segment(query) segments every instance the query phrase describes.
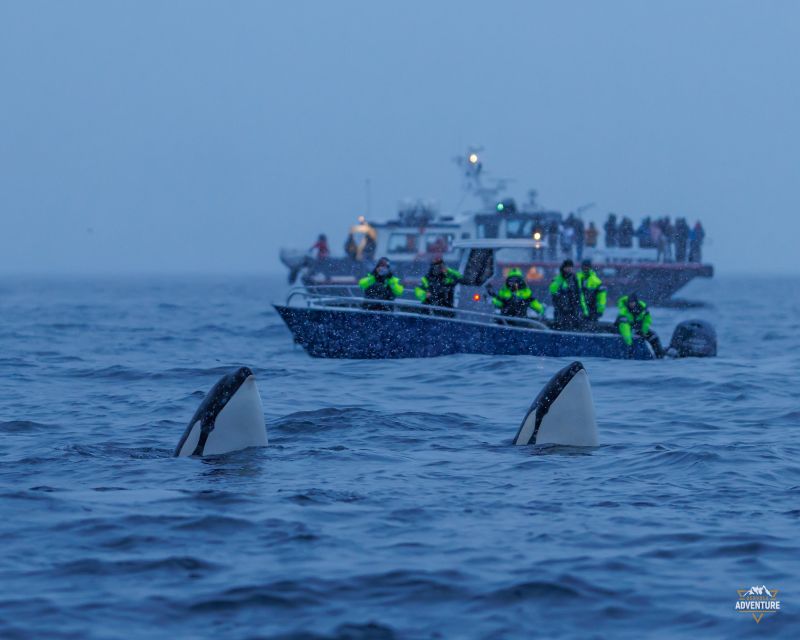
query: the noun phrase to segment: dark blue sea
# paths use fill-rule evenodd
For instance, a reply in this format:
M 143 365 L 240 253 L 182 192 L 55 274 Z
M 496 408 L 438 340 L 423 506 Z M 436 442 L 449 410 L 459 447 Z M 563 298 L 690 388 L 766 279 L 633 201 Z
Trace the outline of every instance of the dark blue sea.
M 601 447 L 586 451 L 514 447 L 509 444 L 535 394 L 567 360 L 467 355 L 404 361 L 313 360 L 294 344 L 269 302 L 283 300 L 288 288 L 277 278 L 6 279 L 0 289 L 0 638 L 226 638 L 800 638 L 800 287 L 797 280 L 724 278 L 693 283 L 680 296 L 709 303 L 699 309 L 654 309 L 655 327 L 666 341 L 680 318 L 711 319 L 719 333 L 719 358 L 651 362 L 585 360 L 596 401 Z M 251 366 L 263 398 L 270 446 L 210 459 L 174 459 L 170 455 L 205 392 L 232 366 Z M 760 620 L 734 610 L 738 591 L 756 585 L 779 590 L 782 611 Z

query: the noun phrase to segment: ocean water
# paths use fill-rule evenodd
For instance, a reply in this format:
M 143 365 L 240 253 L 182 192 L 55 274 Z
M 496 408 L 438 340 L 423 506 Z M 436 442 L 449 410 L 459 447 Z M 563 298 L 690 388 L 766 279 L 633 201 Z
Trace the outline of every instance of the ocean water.
M 522 416 L 539 389 L 567 360 L 467 355 L 408 361 L 330 361 L 310 359 L 293 341 L 268 303 L 284 299 L 287 287 L 275 278 L 3 279 L 0 288 L 0 638 L 712 638 L 800 636 L 800 387 L 800 287 L 795 279 L 719 279 L 694 283 L 681 294 L 709 305 L 693 310 L 654 309 L 655 327 L 666 341 L 678 320 L 694 316 L 712 320 L 719 332 L 717 359 L 646 362 L 584 360 L 594 389 L 601 446 L 590 451 L 510 446 Z M 171 452 L 204 394 L 228 368 L 248 364 L 256 374 L 267 418 L 270 446 L 210 459 L 173 459 Z M 738 590 L 762 584 L 779 591 L 783 610 L 759 622 L 734 610 Z

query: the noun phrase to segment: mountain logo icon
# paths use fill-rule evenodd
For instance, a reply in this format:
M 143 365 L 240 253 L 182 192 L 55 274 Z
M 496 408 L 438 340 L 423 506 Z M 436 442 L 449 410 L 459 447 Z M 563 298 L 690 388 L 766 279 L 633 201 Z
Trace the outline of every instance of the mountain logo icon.
M 759 586 L 754 586 L 740 595 L 749 596 L 763 596 L 772 597 L 773 593 L 764 585 Z

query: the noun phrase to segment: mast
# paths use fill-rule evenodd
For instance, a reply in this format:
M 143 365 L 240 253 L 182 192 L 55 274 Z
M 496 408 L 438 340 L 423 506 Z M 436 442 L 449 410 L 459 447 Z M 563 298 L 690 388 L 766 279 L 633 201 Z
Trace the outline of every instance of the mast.
M 458 155 L 453 160 L 462 171 L 464 195 L 472 195 L 479 199 L 484 209 L 493 209 L 510 180 L 503 178 L 487 178 L 479 153 L 482 152 L 482 147 L 469 146 L 466 154 Z

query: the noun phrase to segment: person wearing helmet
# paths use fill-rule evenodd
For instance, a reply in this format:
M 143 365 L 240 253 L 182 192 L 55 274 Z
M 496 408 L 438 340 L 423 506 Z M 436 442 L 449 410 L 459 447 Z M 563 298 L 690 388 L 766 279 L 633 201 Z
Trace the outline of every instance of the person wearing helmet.
M 620 298 L 617 303 L 619 314 L 616 322 L 620 335 L 627 346 L 632 346 L 634 333 L 641 336 L 650 343 L 657 358 L 662 358 L 665 354 L 659 338 L 651 329 L 652 319 L 645 302 L 638 299 L 638 295 L 634 293 Z
M 515 318 L 527 318 L 527 309 L 532 308 L 541 319 L 546 311 L 544 305 L 537 299 L 533 295 L 519 268 L 511 268 L 508 273 L 504 286 L 492 296 L 492 301 L 494 306 L 499 309 L 503 316 Z
M 415 294 L 418 300 L 425 305 L 453 308 L 454 304 L 454 293 L 456 285 L 460 282 L 463 276 L 457 271 L 447 267 L 442 258 L 437 258 L 432 261 L 428 273 L 421 280 L 420 286 L 415 288 Z
M 554 306 L 555 328 L 563 330 L 577 330 L 583 328 L 583 316 L 580 286 L 574 273 L 574 264 L 572 260 L 568 259 L 563 261 L 556 276 L 551 283 L 549 288 Z
M 584 259 L 581 264 L 581 269 L 576 275 L 576 279 L 579 287 L 581 308 L 584 319 L 591 323 L 596 323 L 604 313 L 607 302 L 607 292 L 600 279 L 592 268 L 590 259 Z
M 390 261 L 386 257 L 380 258 L 372 272 L 363 278 L 359 280 L 359 285 L 363 291 L 365 298 L 379 300 L 386 300 L 390 301 L 403 294 L 404 288 L 400 283 L 399 279 L 392 274 Z M 372 310 L 390 310 L 390 307 L 386 305 L 367 305 L 365 308 Z

